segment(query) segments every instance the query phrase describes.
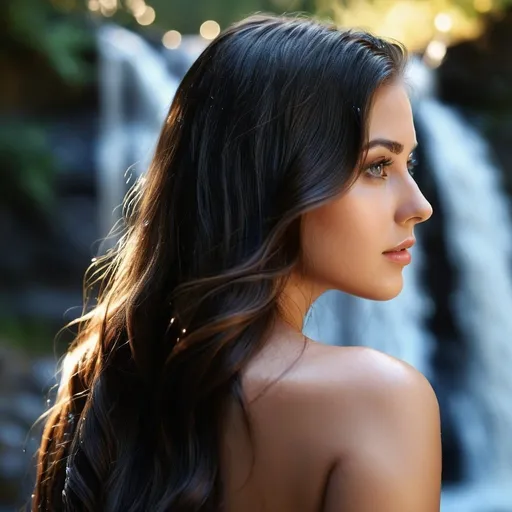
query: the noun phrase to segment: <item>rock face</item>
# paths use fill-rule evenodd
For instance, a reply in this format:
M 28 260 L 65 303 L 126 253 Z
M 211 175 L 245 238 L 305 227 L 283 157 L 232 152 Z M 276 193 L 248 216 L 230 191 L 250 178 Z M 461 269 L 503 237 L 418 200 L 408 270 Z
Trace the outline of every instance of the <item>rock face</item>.
M 55 119 L 48 131 L 52 149 L 60 170 L 55 179 L 55 199 L 46 214 L 25 214 L 0 209 L 0 240 L 9 241 L 3 245 L 0 255 L 0 273 L 2 280 L 0 291 L 0 300 L 4 300 L 2 315 L 21 319 L 38 317 L 52 322 L 59 328 L 72 318 L 63 318 L 63 313 L 70 308 L 81 307 L 82 276 L 91 258 L 95 255 L 101 235 L 98 230 L 96 198 L 96 177 L 94 155 L 97 138 L 97 123 L 94 114 L 76 115 L 74 119 Z M 51 339 L 47 348 L 51 349 Z
M 503 13 L 488 17 L 486 30 L 479 39 L 458 44 L 449 48 L 445 60 L 438 70 L 441 89 L 440 94 L 441 98 L 451 104 L 457 104 L 471 108 L 484 109 L 493 109 L 512 108 L 512 63 L 509 49 L 512 42 L 512 9 Z
M 67 322 L 79 315 L 82 309 L 82 280 L 84 271 L 97 250 L 101 235 L 97 223 L 95 148 L 98 137 L 97 108 L 82 108 L 78 105 L 70 114 L 53 114 L 47 133 L 52 153 L 59 165 L 55 181 L 55 199 L 46 215 L 36 214 L 24 203 L 14 212 L 0 204 L 0 240 L 4 241 L 0 255 L 0 320 L 1 324 L 0 347 L 0 512 L 11 512 L 22 509 L 28 502 L 32 491 L 34 472 L 34 457 L 40 440 L 41 428 L 35 423 L 39 416 L 47 410 L 46 398 L 54 382 L 55 358 L 51 356 L 55 347 L 54 337 Z M 19 350 L 5 348 L 16 344 L 21 330 L 24 343 L 47 353 L 48 357 L 31 357 Z M 62 351 L 71 336 L 66 333 L 58 346 L 57 350 Z M 11 336 L 13 324 L 16 331 L 16 336 Z
M 33 461 L 40 438 L 41 430 L 33 423 L 47 408 L 44 397 L 55 383 L 54 378 L 55 365 L 52 358 L 44 358 L 30 359 L 18 352 L 0 347 L 0 512 L 11 512 L 25 505 L 30 496 L 34 477 L 34 466 Z
M 477 40 L 460 43 L 449 48 L 445 60 L 438 70 L 439 97 L 442 101 L 458 107 L 467 116 L 469 121 L 478 127 L 491 145 L 497 162 L 504 172 L 504 184 L 508 193 L 512 195 L 512 61 L 510 57 L 510 50 L 512 43 L 512 7 L 503 13 L 488 18 L 486 32 Z

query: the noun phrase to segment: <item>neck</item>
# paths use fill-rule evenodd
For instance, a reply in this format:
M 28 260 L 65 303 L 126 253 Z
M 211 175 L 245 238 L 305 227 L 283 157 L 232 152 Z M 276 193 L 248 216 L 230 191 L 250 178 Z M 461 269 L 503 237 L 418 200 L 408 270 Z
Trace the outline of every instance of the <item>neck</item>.
M 312 304 L 321 293 L 315 290 L 314 286 L 306 280 L 299 278 L 293 273 L 288 280 L 279 300 L 279 307 L 282 320 L 296 331 L 302 332 L 304 325 L 304 320 L 307 313 Z

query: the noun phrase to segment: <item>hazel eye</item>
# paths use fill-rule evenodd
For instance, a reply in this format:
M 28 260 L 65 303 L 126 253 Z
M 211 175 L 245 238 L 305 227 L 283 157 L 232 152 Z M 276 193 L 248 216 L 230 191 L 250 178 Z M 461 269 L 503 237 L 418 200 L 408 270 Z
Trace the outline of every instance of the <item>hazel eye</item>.
M 373 178 L 378 178 L 383 179 L 387 177 L 387 173 L 385 172 L 385 168 L 391 165 L 392 162 L 389 160 L 382 160 L 372 164 L 365 169 L 365 173 L 369 176 Z

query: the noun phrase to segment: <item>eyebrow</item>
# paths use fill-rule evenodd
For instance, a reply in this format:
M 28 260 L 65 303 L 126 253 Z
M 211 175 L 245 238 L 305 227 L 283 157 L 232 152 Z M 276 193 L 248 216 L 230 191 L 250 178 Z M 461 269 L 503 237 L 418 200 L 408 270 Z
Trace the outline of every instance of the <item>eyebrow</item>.
M 382 139 L 374 139 L 364 146 L 363 150 L 368 151 L 375 147 L 381 146 L 387 148 L 391 152 L 398 155 L 402 153 L 404 149 L 404 147 L 401 143 L 394 141 L 386 139 Z M 417 146 L 417 142 L 413 148 L 413 149 L 414 150 Z

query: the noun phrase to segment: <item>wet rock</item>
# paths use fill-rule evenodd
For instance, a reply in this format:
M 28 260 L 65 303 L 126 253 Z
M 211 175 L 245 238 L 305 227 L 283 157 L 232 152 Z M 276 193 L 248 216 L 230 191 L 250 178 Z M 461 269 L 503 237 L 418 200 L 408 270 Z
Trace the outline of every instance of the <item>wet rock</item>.
M 54 378 L 55 362 L 52 358 L 44 357 L 34 359 L 26 356 L 22 353 L 13 349 L 1 348 L 0 353 L 0 512 L 17 510 L 25 504 L 31 493 L 35 471 L 34 464 L 34 457 L 40 438 L 40 427 L 34 424 L 46 408 L 46 395 L 55 382 Z

